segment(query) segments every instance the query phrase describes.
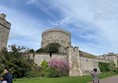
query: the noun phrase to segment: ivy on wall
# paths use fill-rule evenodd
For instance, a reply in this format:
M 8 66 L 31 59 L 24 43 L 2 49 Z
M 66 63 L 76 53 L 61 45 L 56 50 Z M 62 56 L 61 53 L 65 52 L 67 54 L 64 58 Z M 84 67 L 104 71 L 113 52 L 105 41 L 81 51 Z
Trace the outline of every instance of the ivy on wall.
M 99 62 L 99 67 L 101 72 L 109 72 L 110 71 L 118 73 L 118 67 L 115 66 L 114 62 L 107 63 L 105 62 Z

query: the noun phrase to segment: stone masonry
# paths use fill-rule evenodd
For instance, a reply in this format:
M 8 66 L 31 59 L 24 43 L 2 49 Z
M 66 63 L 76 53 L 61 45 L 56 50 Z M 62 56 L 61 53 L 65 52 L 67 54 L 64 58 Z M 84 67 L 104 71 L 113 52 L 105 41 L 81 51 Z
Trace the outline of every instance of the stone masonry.
M 72 46 L 71 45 L 71 34 L 68 32 L 64 30 L 56 28 L 52 28 L 54 29 L 49 29 L 43 32 L 42 35 L 42 39 L 41 46 L 42 48 L 46 46 L 50 43 L 59 43 L 61 45 L 60 49 L 59 49 L 61 53 L 65 53 L 65 48 Z
M 69 76 L 80 76 L 90 74 L 90 72 L 91 72 L 93 68 L 97 68 L 99 71 L 98 62 L 107 62 L 114 61 L 115 64 L 117 59 L 110 57 L 109 56 L 110 60 L 107 60 L 102 58 L 102 59 L 97 57 L 91 58 L 85 57 L 85 56 L 90 55 L 91 55 L 91 54 L 84 52 L 81 51 L 81 54 L 79 49 L 80 48 L 71 46 L 71 34 L 68 32 L 64 30 L 57 28 L 53 28 L 55 29 L 49 29 L 43 32 L 42 35 L 42 39 L 41 46 L 42 48 L 49 44 L 50 43 L 59 43 L 61 46 L 61 50 L 58 50 L 62 53 L 60 54 L 53 54 L 51 58 L 49 55 L 50 54 L 43 53 L 35 54 L 34 58 L 34 62 L 39 65 L 40 65 L 43 60 L 49 61 L 49 60 L 53 58 L 54 59 L 61 59 L 65 60 L 69 62 L 70 69 L 69 70 Z M 84 56 L 82 56 L 83 54 Z
M 0 14 L 0 49 L 2 49 L 2 48 L 7 46 L 7 45 L 9 34 L 10 29 L 11 25 L 7 20 L 6 22 L 6 15 L 4 14 Z

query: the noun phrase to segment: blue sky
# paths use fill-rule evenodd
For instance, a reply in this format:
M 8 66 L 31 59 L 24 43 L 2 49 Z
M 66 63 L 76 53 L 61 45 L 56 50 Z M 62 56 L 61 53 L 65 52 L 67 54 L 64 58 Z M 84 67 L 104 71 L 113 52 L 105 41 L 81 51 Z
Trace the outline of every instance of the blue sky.
M 41 34 L 44 30 L 52 28 L 59 28 L 64 29 L 70 32 L 71 32 L 72 37 L 71 41 L 73 46 L 78 46 L 81 50 L 94 54 L 98 55 L 110 52 L 118 53 L 118 43 L 117 45 L 118 39 L 118 10 L 117 12 L 118 6 L 118 1 L 116 0 L 89 0 L 0 0 L 0 13 L 4 13 L 8 16 L 7 17 L 6 19 L 12 24 L 10 33 L 9 38 L 8 45 L 15 44 L 23 46 L 30 48 L 36 49 L 40 48 L 41 44 Z

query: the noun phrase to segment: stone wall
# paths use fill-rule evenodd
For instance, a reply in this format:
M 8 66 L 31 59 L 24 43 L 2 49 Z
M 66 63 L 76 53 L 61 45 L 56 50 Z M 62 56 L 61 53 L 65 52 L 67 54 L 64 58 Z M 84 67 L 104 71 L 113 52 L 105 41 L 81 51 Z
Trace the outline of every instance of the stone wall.
M 33 54 L 31 54 L 32 59 L 33 58 L 34 58 L 34 62 L 38 65 L 40 65 L 43 60 L 49 61 L 51 59 L 58 59 L 67 60 L 69 63 L 70 68 L 69 72 L 69 76 L 80 76 L 90 74 L 90 72 L 94 69 L 92 68 L 97 68 L 99 72 L 99 70 L 98 63 L 101 62 L 109 62 L 109 61 L 104 59 L 90 58 L 84 57 L 80 57 L 79 52 L 79 48 L 77 47 L 71 47 L 73 46 L 66 48 L 67 54 L 52 54 L 52 57 L 50 57 L 49 53 L 36 53 L 34 57 L 33 56 Z
M 7 45 L 9 34 L 11 24 L 7 21 L 6 22 L 5 15 L 4 14 L 0 14 L 0 49 L 2 49 L 2 48 L 7 46 Z
M 98 65 L 99 62 L 109 62 L 108 60 L 102 59 L 93 58 L 81 57 L 79 55 L 79 49 L 76 47 L 70 47 L 66 49 L 68 53 L 66 54 L 68 55 L 64 54 L 52 54 L 52 57 L 50 57 L 49 53 L 36 53 L 34 57 L 33 56 L 33 54 L 29 54 L 32 56 L 30 57 L 34 59 L 34 62 L 38 65 L 40 65 L 43 60 L 49 61 L 51 59 L 60 59 L 65 60 L 69 62 L 70 69 L 69 72 L 69 76 L 79 76 L 91 74 L 89 73 L 94 69 L 92 68 L 97 68 L 98 70 L 99 71 L 100 71 Z
M 64 54 L 52 54 L 52 57 L 50 57 L 50 55 L 46 53 L 35 54 L 34 61 L 36 64 L 40 65 L 43 60 L 49 61 L 51 59 L 60 59 L 67 60 L 69 63 L 69 68 L 70 66 L 69 72 L 69 76 L 78 76 L 90 74 L 90 72 L 94 69 L 92 68 L 97 68 L 99 72 L 99 68 L 98 63 L 101 62 L 109 62 L 109 60 L 107 59 L 102 59 L 98 58 L 98 59 L 92 54 L 82 51 L 80 51 L 78 47 L 72 47 L 71 44 L 71 35 L 70 33 L 60 29 L 50 29 L 45 31 L 42 34 L 42 42 L 41 44 L 42 48 L 49 44 L 50 43 L 58 43 L 60 44 L 62 49 L 59 51 L 66 53 Z M 115 57 L 114 59 L 114 57 L 110 58 L 112 57 L 109 58 L 112 59 L 113 62 L 115 60 L 116 63 Z
M 38 65 L 40 65 L 43 60 L 49 61 L 51 59 L 58 59 L 67 60 L 67 55 L 63 54 L 52 54 L 52 57 L 50 57 L 49 53 L 36 53 L 34 57 L 34 62 Z
M 69 74 L 69 76 L 81 76 L 82 75 L 80 67 L 80 62 L 79 49 L 78 47 L 74 47 L 70 46 L 72 47 L 67 48 L 67 54 L 70 67 Z
M 84 75 L 90 74 L 90 72 L 94 69 L 92 68 L 97 68 L 99 72 L 100 70 L 98 64 L 100 62 L 109 62 L 107 60 L 101 59 L 95 59 L 83 57 L 80 57 L 80 65 L 83 76 Z
M 102 59 L 114 62 L 117 67 L 118 67 L 118 56 L 116 54 L 112 55 L 107 54 L 105 55 L 97 56 L 98 59 Z
M 117 62 L 118 60 L 117 56 L 106 56 L 105 58 L 106 60 L 113 61 L 118 68 L 118 63 Z

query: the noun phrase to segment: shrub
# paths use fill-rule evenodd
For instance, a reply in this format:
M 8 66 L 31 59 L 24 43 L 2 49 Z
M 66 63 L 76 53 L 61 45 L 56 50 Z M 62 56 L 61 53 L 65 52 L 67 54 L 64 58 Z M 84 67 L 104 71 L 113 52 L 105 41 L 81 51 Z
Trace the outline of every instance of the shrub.
M 43 60 L 41 64 L 41 67 L 44 69 L 48 67 L 48 62 L 45 60 Z
M 56 59 L 52 59 L 48 62 L 49 68 L 49 72 L 48 70 L 49 74 L 49 77 L 56 77 L 68 76 L 69 68 L 69 63 L 67 61 Z M 51 75 L 52 75 L 53 76 L 51 76 Z
M 45 77 L 58 77 L 58 73 L 54 68 L 48 67 L 48 68 L 45 75 L 47 76 Z
M 113 62 L 107 63 L 103 62 L 99 62 L 99 67 L 101 72 L 109 72 L 110 71 L 118 73 L 118 69 Z
M 42 76 L 49 77 L 57 77 L 68 76 L 69 70 L 69 63 L 67 61 L 56 59 L 52 59 L 48 62 L 45 61 L 47 60 L 43 60 L 41 64 L 41 69 L 42 67 L 41 74 Z
M 47 70 L 49 69 L 48 66 L 48 62 L 45 61 L 47 60 L 43 60 L 41 64 L 41 69 L 42 67 L 41 74 L 42 77 L 47 76 Z
M 110 63 L 100 62 L 99 63 L 99 67 L 101 72 L 109 72 L 110 71 L 109 67 Z
M 26 77 L 31 78 L 40 77 L 41 75 L 41 67 L 33 67 L 32 67 L 30 72 L 29 70 L 26 74 Z

